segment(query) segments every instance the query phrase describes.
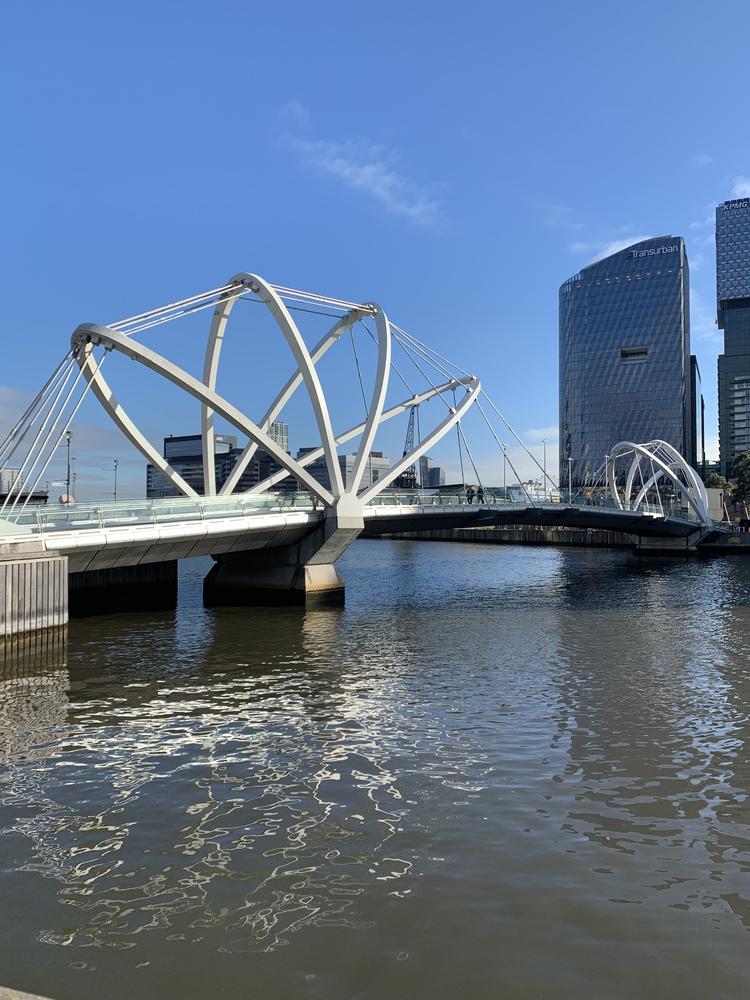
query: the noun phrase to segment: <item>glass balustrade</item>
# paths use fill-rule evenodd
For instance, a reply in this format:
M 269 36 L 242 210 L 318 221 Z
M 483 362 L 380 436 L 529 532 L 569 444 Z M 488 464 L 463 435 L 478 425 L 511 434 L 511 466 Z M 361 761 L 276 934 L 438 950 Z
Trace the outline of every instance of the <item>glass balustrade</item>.
M 134 527 L 139 525 L 179 523 L 199 520 L 257 516 L 274 513 L 323 511 L 323 504 L 307 492 L 269 494 L 239 494 L 211 497 L 181 497 L 96 503 L 79 502 L 68 505 L 56 504 L 28 507 L 24 510 L 0 513 L 0 536 L 4 520 L 16 532 L 46 533 Z M 628 514 L 632 512 L 628 503 L 621 505 L 606 494 L 579 495 L 567 500 L 556 493 L 548 497 L 511 500 L 488 488 L 481 504 L 475 498 L 471 509 L 512 508 L 519 510 L 541 506 L 593 508 Z M 469 506 L 466 493 L 455 491 L 384 490 L 367 505 L 377 509 L 387 507 L 418 508 L 426 513 L 437 508 Z M 642 502 L 637 509 L 639 513 L 698 522 L 694 510 L 665 497 L 660 504 Z

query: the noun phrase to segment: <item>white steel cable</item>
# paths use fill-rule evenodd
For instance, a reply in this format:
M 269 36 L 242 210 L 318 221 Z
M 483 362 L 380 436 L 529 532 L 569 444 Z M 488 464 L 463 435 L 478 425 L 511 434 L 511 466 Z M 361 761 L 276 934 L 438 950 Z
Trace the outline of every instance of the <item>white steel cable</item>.
M 454 377 L 455 373 L 449 369 L 444 368 L 433 360 L 429 356 L 439 359 L 447 365 L 464 375 L 471 374 L 458 365 L 449 361 L 433 349 L 424 344 L 392 323 L 393 328 L 405 337 L 423 357 L 425 360 L 429 360 L 432 365 L 445 376 Z M 481 393 L 492 407 L 511 433 L 544 476 L 555 489 L 559 489 L 559 485 L 554 481 L 506 419 L 495 406 L 486 391 L 482 388 Z
M 227 291 L 238 287 L 238 283 L 234 282 L 209 291 L 198 294 L 171 304 L 159 307 L 110 324 L 108 324 L 111 328 L 123 332 L 122 327 L 129 326 L 139 321 L 163 314 L 165 312 L 179 309 L 190 303 L 212 296 L 218 296 Z
M 56 408 L 59 400 L 72 374 L 76 361 L 71 357 L 63 380 L 45 418 L 36 435 L 25 457 L 16 479 L 9 490 L 4 503 L 0 510 L 2 514 L 6 509 L 17 484 L 19 488 L 19 496 L 22 484 L 29 473 L 25 473 L 27 463 L 32 456 L 41 437 L 45 431 L 48 423 Z M 38 459 L 34 459 L 31 468 L 33 469 Z M 67 399 L 63 406 L 67 405 Z
M 392 325 L 396 330 L 415 345 L 436 357 L 444 363 L 454 368 L 463 375 L 470 375 L 473 374 L 463 369 L 458 365 L 450 361 L 433 349 L 394 324 Z
M 505 460 L 510 466 L 513 473 L 516 477 L 521 488 L 532 506 L 535 506 L 533 499 L 523 483 L 511 460 L 507 454 L 507 449 L 504 450 L 502 445 L 489 420 L 482 407 L 479 399 L 477 399 L 476 404 L 490 431 L 501 451 L 505 450 Z
M 411 350 L 398 335 L 394 335 L 394 339 L 401 347 L 407 357 L 417 369 L 430 386 L 430 387 L 436 391 L 436 394 L 446 406 L 449 411 L 451 410 L 451 404 L 445 400 L 440 392 L 413 355 Z M 454 376 L 449 374 L 449 379 L 453 380 Z
M 310 307 L 312 305 L 316 304 L 317 300 L 313 299 L 300 298 L 289 295 L 279 295 L 283 302 L 290 310 L 296 308 L 301 310 L 302 306 Z M 334 304 L 330 304 L 325 303 L 318 303 L 330 311 L 324 313 L 323 311 L 308 309 L 308 311 L 330 316 L 333 317 L 343 317 L 353 310 Z M 259 298 L 255 299 L 260 303 L 265 305 L 265 300 Z
M 482 490 L 484 496 L 484 487 L 478 470 L 473 458 L 473 456 L 464 432 L 461 426 L 461 422 L 459 420 L 456 425 L 459 429 L 460 438 L 462 439 L 478 482 L 479 486 Z M 484 500 L 485 505 L 489 507 L 489 501 Z
M 6 450 L 9 446 L 8 457 L 12 455 L 33 424 L 45 402 L 57 383 L 57 378 L 66 363 L 72 355 L 72 348 L 60 362 L 55 370 L 21 417 L 8 434 L 0 446 L 0 464 L 2 464 Z M 27 426 L 21 432 L 21 429 L 26 422 Z
M 20 513 L 25 509 L 62 440 L 63 436 L 68 433 L 70 427 L 93 383 L 93 377 L 92 380 L 88 381 L 82 392 L 56 442 L 52 447 L 47 458 L 30 490 L 27 491 L 27 496 L 25 501 L 21 508 Z M 106 357 L 106 353 L 104 353 L 97 365 L 93 375 L 97 374 Z M 79 375 L 83 373 L 83 368 L 81 368 Z
M 279 294 L 282 298 L 287 295 L 292 295 L 322 303 L 326 303 L 345 308 L 347 311 L 353 309 L 360 310 L 374 316 L 376 310 L 373 306 L 369 305 L 360 304 L 325 296 L 315 293 L 307 292 L 271 283 L 270 287 Z
M 461 436 L 457 423 L 456 430 L 457 434 L 458 452 L 460 467 L 462 485 L 465 485 L 466 481 L 462 449 Z M 456 407 L 456 400 L 455 389 L 452 392 L 454 410 Z
M 482 393 L 490 406 L 505 425 L 537 467 L 543 474 L 543 475 L 555 489 L 559 490 L 559 487 L 545 470 L 504 416 L 500 412 L 486 392 L 482 391 Z
M 466 478 L 465 477 L 461 452 L 461 443 L 462 439 L 478 482 L 483 491 L 483 484 L 465 435 L 461 426 L 461 422 L 459 419 L 456 423 L 462 479 Z M 402 348 L 434 390 L 450 412 L 455 411 L 455 390 L 452 390 L 453 394 L 453 407 L 446 401 L 413 356 L 411 356 L 411 351 L 401 340 L 397 334 L 395 338 Z M 451 381 L 455 378 L 454 374 L 450 372 L 444 372 Z M 439 371 L 439 366 L 432 364 Z
M 413 388 L 405 378 L 395 363 L 391 359 L 390 367 L 400 380 L 413 397 L 416 394 Z M 365 330 L 373 343 L 377 344 L 377 340 L 374 334 L 367 326 L 364 320 L 360 319 L 359 322 Z
M 395 336 L 405 350 L 409 347 L 441 375 L 450 379 L 456 379 L 455 372 L 437 362 L 430 356 L 430 352 L 414 342 L 414 338 L 409 337 L 401 332 L 400 328 L 394 327 L 397 332 Z M 457 366 L 450 366 L 458 371 L 463 375 L 471 375 L 471 373 L 465 372 Z
M 25 484 L 30 478 L 35 468 L 49 446 L 51 441 L 55 440 L 56 443 L 52 445 L 52 450 L 50 457 L 57 445 L 55 437 L 55 433 L 60 422 L 83 374 L 83 369 L 81 366 L 74 381 L 57 413 L 54 422 L 47 433 L 43 443 L 36 453 L 31 465 L 23 477 L 22 483 L 20 474 L 17 481 L 21 484 L 16 497 L 10 509 L 10 513 L 13 513 L 21 496 L 21 492 Z M 32 455 L 36 441 L 26 460 Z M 48 417 L 54 412 L 54 408 L 52 408 Z M 44 467 L 50 463 L 48 459 Z M 5 511 L 5 504 L 2 510 Z M 7 504 L 9 496 L 6 501 Z
M 206 302 L 200 303 L 186 307 L 182 312 L 156 317 L 148 322 L 145 322 L 128 330 L 120 330 L 125 336 L 131 336 L 136 333 L 149 329 L 197 312 L 205 309 L 214 307 L 219 304 L 234 299 L 238 299 L 247 292 L 243 290 L 219 299 L 212 299 Z

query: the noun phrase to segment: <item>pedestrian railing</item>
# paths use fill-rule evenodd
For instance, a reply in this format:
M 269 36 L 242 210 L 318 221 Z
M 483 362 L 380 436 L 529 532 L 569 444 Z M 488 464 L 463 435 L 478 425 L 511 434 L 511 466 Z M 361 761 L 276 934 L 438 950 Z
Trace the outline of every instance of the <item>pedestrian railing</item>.
M 323 513 L 323 504 L 308 492 L 268 493 L 260 494 L 234 494 L 226 496 L 158 498 L 143 500 L 126 500 L 104 503 L 80 503 L 39 505 L 0 515 L 0 537 L 4 521 L 14 533 L 33 534 L 214 519 L 253 516 L 294 511 Z M 447 491 L 392 490 L 379 494 L 367 505 L 374 508 L 393 507 L 418 508 L 426 513 L 437 508 L 471 507 L 474 511 L 511 508 L 521 511 L 536 507 L 553 508 L 603 509 L 624 514 L 633 513 L 605 495 L 576 496 L 568 500 L 555 493 L 543 498 L 509 499 L 500 492 L 487 489 L 481 500 L 475 496 L 470 499 L 463 492 Z M 641 503 L 636 512 L 656 517 L 670 516 L 684 521 L 696 521 L 694 513 L 686 508 Z

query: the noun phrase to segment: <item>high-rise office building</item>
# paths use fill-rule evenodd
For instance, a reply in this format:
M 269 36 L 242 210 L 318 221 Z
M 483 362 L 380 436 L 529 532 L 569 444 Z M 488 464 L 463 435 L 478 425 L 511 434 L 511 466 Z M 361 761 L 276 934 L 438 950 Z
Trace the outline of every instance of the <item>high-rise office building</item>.
M 445 474 L 442 468 L 433 464 L 432 459 L 428 456 L 422 456 L 419 460 L 419 481 L 423 489 L 432 488 L 437 488 L 445 484 Z
M 750 198 L 729 200 L 716 207 L 717 299 L 718 326 L 724 331 L 724 353 L 718 357 L 720 466 L 723 476 L 732 476 L 735 459 L 744 452 L 750 450 Z
M 446 478 L 444 469 L 438 466 L 430 466 L 428 471 L 429 477 L 427 485 L 431 488 L 438 488 L 445 485 Z
M 202 442 L 201 435 L 171 436 L 164 439 L 163 455 L 170 465 L 197 493 L 202 494 L 204 489 Z M 218 490 L 225 483 L 244 450 L 237 447 L 236 436 L 216 434 L 214 440 L 216 485 Z M 263 449 L 258 449 L 240 478 L 234 491 L 243 492 L 277 472 L 281 467 Z M 149 463 L 147 467 L 147 498 L 181 496 L 180 492 L 168 478 L 157 468 Z M 271 424 L 268 431 L 270 438 L 288 452 L 288 424 L 277 421 Z M 279 483 L 278 489 L 294 488 L 296 480 L 289 478 Z
M 280 421 L 273 421 L 268 428 L 268 433 L 272 440 L 286 452 L 289 453 L 288 440 L 288 423 Z
M 586 267 L 561 285 L 559 297 L 560 485 L 577 487 L 589 482 L 603 464 L 610 449 L 622 439 L 641 443 L 657 438 L 670 443 L 695 466 L 696 460 L 695 405 L 690 388 L 698 379 L 697 365 L 690 355 L 689 298 L 689 270 L 683 238 L 667 236 L 641 241 Z

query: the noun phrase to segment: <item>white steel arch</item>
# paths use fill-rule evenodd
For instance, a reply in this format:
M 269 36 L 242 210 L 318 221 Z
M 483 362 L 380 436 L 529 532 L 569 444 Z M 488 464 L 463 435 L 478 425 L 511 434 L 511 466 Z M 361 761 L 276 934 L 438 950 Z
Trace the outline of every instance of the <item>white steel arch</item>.
M 405 412 L 413 407 L 444 393 L 448 393 L 460 388 L 473 388 L 477 380 L 472 376 L 466 376 L 459 379 L 452 380 L 418 394 L 390 408 L 382 413 L 380 422 L 383 423 Z M 247 494 L 260 493 L 271 488 L 290 474 L 287 470 L 281 470 L 247 490 Z M 335 443 L 339 446 L 356 437 L 364 431 L 365 423 L 363 422 L 337 436 Z M 323 455 L 323 448 L 317 448 L 297 460 L 305 467 Z M 392 467 L 387 476 L 378 480 L 378 487 L 383 480 L 382 490 L 400 474 L 401 468 L 394 472 Z M 408 454 L 412 464 L 422 453 L 417 456 L 416 449 Z
M 101 345 L 110 350 L 116 350 L 133 360 L 139 361 L 214 410 L 253 440 L 292 474 L 296 476 L 326 504 L 334 505 L 334 496 L 281 448 L 272 438 L 234 406 L 206 386 L 199 380 L 160 355 L 131 338 L 108 327 L 94 324 L 83 324 L 77 328 L 72 337 L 73 349 L 79 349 L 89 342 L 95 346 Z M 105 409 L 114 417 L 111 407 L 106 404 Z M 92 377 L 94 382 L 100 377 L 96 371 Z
M 205 494 L 215 494 L 214 414 L 218 414 L 248 436 L 248 443 L 220 492 L 231 494 L 258 448 L 270 455 L 282 469 L 248 491 L 263 492 L 291 474 L 329 507 L 337 507 L 345 497 L 348 510 L 359 508 L 388 487 L 401 473 L 423 455 L 461 419 L 476 400 L 481 387 L 478 377 L 468 376 L 436 386 L 384 411 L 391 367 L 392 329 L 385 311 L 373 302 L 361 305 L 275 286 L 254 274 L 241 272 L 220 288 L 109 326 L 83 324 L 74 331 L 71 341 L 75 357 L 83 375 L 106 412 L 136 448 L 186 496 L 196 496 L 196 491 L 172 468 L 126 413 L 94 361 L 93 350 L 98 346 L 113 350 L 141 363 L 200 401 Z M 216 391 L 221 353 L 228 322 L 237 298 L 252 295 L 268 307 L 296 362 L 296 369 L 257 424 Z M 366 316 L 374 318 L 378 356 L 373 388 L 365 420 L 337 437 L 315 365 L 353 324 Z M 374 483 L 361 490 L 362 479 L 377 430 L 382 423 L 420 403 L 463 387 L 465 396 L 448 407 L 447 417 L 419 445 L 398 461 Z M 185 305 L 185 312 L 214 306 L 205 354 L 202 381 L 135 339 L 132 334 L 174 318 Z M 270 425 L 303 382 L 311 401 L 322 445 L 300 460 L 294 460 L 269 435 Z M 282 298 L 305 302 L 311 300 L 345 311 L 310 351 Z M 350 484 L 344 483 L 337 451 L 339 445 L 359 436 L 360 440 Z M 307 471 L 307 465 L 324 456 L 330 489 Z
M 322 440 L 329 478 L 334 497 L 339 498 L 345 490 L 333 440 L 333 430 L 327 405 L 314 364 L 300 332 L 277 291 L 265 280 L 254 274 L 240 273 L 231 280 L 232 284 L 241 284 L 267 306 L 289 346 L 297 364 L 297 370 L 305 383 Z M 204 382 L 212 392 L 215 388 L 221 349 L 228 319 L 237 298 L 233 296 L 216 308 L 209 333 L 204 366 Z M 213 415 L 209 405 L 204 403 L 202 407 L 202 426 L 205 493 L 212 494 L 216 493 L 214 456 Z
M 609 492 L 619 508 L 636 510 L 645 502 L 648 492 L 664 477 L 694 512 L 702 525 L 708 526 L 712 525 L 706 489 L 700 477 L 677 450 L 667 442 L 656 439 L 643 444 L 626 441 L 619 442 L 608 454 L 606 472 Z M 618 485 L 618 462 L 631 458 L 625 479 L 625 485 L 622 493 Z M 632 500 L 636 474 L 641 478 L 638 491 Z

